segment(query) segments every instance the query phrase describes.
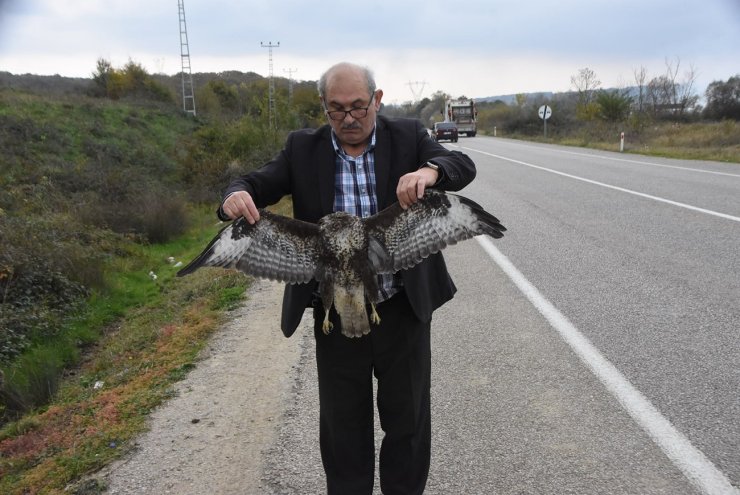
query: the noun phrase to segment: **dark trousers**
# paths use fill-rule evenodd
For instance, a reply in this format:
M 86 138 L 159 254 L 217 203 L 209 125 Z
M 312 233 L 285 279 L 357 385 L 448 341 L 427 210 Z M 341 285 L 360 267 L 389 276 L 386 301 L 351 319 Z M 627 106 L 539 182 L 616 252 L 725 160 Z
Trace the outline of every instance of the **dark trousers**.
M 377 403 L 381 426 L 385 434 L 381 445 L 379 467 L 381 489 L 384 495 L 423 494 L 429 470 L 431 438 L 430 393 L 431 354 L 430 347 L 430 323 L 423 323 L 416 318 L 405 295 L 402 291 L 376 307 L 382 322 L 378 325 L 371 325 L 371 333 L 360 338 L 349 338 L 341 334 L 341 327 L 336 314 L 332 310 L 331 319 L 335 328 L 326 336 L 321 329 L 323 310 L 315 310 L 315 331 L 320 403 L 320 448 L 327 479 L 327 490 L 330 495 L 372 494 L 375 468 L 374 415 L 372 375 L 379 381 Z

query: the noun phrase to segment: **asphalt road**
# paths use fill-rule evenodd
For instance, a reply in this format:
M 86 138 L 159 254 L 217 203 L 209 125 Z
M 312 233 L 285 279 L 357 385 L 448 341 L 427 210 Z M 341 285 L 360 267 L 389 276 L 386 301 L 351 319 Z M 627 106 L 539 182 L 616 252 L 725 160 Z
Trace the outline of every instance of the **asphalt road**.
M 427 494 L 660 494 L 739 493 L 740 479 L 740 166 L 714 162 L 680 161 L 478 137 L 463 139 L 448 147 L 466 152 L 478 165 L 478 178 L 462 192 L 499 217 L 509 230 L 503 239 L 486 244 L 471 240 L 444 251 L 458 290 L 456 298 L 436 313 L 433 325 L 433 456 Z M 273 493 L 322 493 L 323 480 L 318 452 L 318 420 L 312 334 L 305 329 L 294 338 L 302 339 L 303 356 L 295 370 L 294 396 L 281 427 L 279 441 L 269 453 L 264 481 Z

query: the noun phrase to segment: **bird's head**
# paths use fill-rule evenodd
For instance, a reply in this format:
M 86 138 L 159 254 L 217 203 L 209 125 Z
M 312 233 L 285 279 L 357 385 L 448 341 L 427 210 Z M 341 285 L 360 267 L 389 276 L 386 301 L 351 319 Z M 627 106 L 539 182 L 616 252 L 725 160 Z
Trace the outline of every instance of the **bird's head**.
M 355 251 L 363 248 L 366 244 L 366 233 L 364 225 L 360 218 L 347 212 L 339 211 L 326 216 L 319 220 L 318 224 L 320 235 L 323 241 L 332 245 L 341 250 L 351 250 Z

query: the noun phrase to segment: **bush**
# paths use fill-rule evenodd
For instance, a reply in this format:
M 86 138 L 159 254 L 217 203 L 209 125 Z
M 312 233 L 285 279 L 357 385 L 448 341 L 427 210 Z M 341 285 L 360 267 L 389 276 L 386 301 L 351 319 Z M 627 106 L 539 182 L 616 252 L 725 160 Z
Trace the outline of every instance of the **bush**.
M 632 104 L 633 99 L 625 93 L 618 90 L 610 91 L 601 90 L 597 93 L 596 102 L 600 109 L 600 117 L 604 120 L 612 122 L 621 122 L 625 120 L 629 114 Z
M 729 119 L 740 120 L 740 74 L 733 77 L 729 78 L 727 82 L 717 81 L 710 83 L 705 92 L 707 104 L 704 110 L 704 115 L 708 118 L 716 120 Z
M 135 221 L 135 230 L 144 234 L 148 242 L 155 243 L 165 243 L 184 233 L 188 227 L 188 217 L 185 204 L 181 197 L 173 195 L 168 192 L 159 192 L 149 191 L 141 197 L 136 204 L 137 214 Z
M 233 178 L 259 167 L 271 159 L 279 148 L 277 142 L 282 140 L 281 134 L 272 131 L 265 125 L 255 121 L 248 116 L 234 122 L 216 122 L 197 130 L 186 144 L 186 151 L 181 160 L 181 179 L 188 187 L 189 200 L 196 202 L 215 202 L 221 200 L 221 193 Z
M 63 221 L 55 222 L 54 218 L 24 219 L 2 216 L 0 220 L 0 328 L 0 363 L 8 362 L 35 341 L 54 336 L 65 320 L 77 312 L 88 293 L 86 287 L 103 284 L 103 268 L 100 254 L 79 244 L 80 239 L 71 231 L 66 231 L 67 223 Z
M 175 98 L 172 92 L 165 86 L 154 80 L 141 65 L 130 60 L 122 69 L 115 69 L 109 61 L 101 58 L 97 62 L 96 71 L 92 74 L 93 86 L 90 93 L 94 96 L 104 96 L 115 100 L 125 97 L 143 98 L 157 101 L 174 102 Z
M 4 371 L 4 379 L 0 391 L 0 402 L 4 407 L 4 415 L 11 418 L 31 410 L 46 403 L 58 390 L 62 369 L 73 360 L 72 356 L 76 353 L 73 348 L 67 347 L 64 352 L 44 346 L 39 346 L 23 355 Z

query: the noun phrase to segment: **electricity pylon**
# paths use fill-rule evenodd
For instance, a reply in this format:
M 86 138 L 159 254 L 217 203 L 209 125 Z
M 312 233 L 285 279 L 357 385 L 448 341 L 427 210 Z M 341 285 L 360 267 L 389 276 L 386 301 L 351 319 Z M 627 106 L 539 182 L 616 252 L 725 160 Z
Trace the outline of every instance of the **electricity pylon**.
M 423 92 L 424 88 L 427 83 L 426 81 L 410 81 L 406 84 L 410 87 L 412 93 L 414 96 L 415 101 L 419 101 Z M 419 88 L 420 85 L 420 90 Z
M 269 124 L 272 129 L 276 129 L 276 114 L 275 107 L 273 69 L 272 49 L 280 46 L 279 40 L 275 45 L 270 41 L 266 44 L 261 41 L 261 47 L 268 48 L 269 50 L 269 78 L 268 101 Z
M 289 101 L 292 102 L 293 92 L 293 81 L 292 74 L 298 71 L 296 70 L 298 69 L 292 69 L 288 68 L 290 69 L 283 69 L 284 72 L 288 73 L 289 79 L 289 84 L 288 88 L 289 92 Z
M 184 6 L 184 0 L 178 0 L 180 33 L 180 37 L 182 74 L 182 87 L 183 109 L 185 113 L 195 116 L 196 114 L 194 92 L 190 61 L 190 57 L 188 40 Z

